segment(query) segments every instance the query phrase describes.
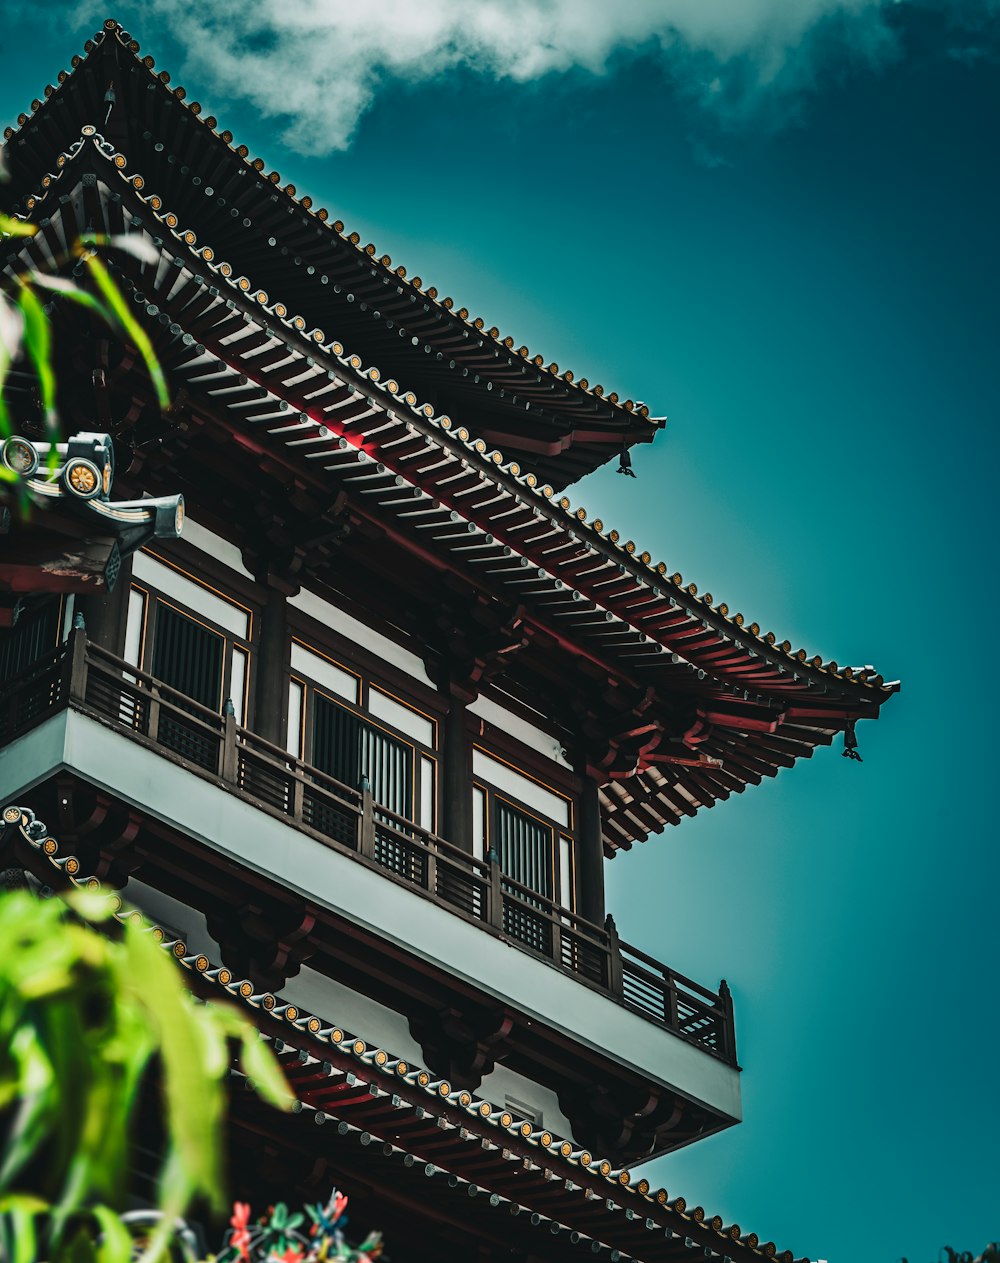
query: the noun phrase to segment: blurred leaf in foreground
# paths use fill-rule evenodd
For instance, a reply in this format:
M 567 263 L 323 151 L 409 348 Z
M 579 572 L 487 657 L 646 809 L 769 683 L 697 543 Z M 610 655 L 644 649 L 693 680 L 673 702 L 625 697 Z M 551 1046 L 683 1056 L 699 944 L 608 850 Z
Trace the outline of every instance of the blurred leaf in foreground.
M 247 1018 L 234 1007 L 198 1004 L 184 986 L 181 971 L 138 915 L 128 918 L 121 933 L 108 938 L 83 920 L 109 920 L 114 896 L 87 891 L 71 896 L 72 910 L 61 899 L 42 900 L 23 892 L 0 896 L 0 1256 L 11 1259 L 91 1257 L 113 1263 L 127 1259 L 126 1232 L 116 1216 L 124 1201 L 132 1144 L 131 1128 L 144 1082 L 155 1060 L 161 1076 L 166 1145 L 158 1182 L 161 1216 L 142 1257 L 150 1262 L 162 1256 L 180 1218 L 196 1198 L 222 1206 L 221 1145 L 225 1084 L 230 1064 L 230 1040 L 238 1042 L 243 1068 L 273 1105 L 289 1108 L 292 1098 L 278 1066 Z M 96 1254 L 84 1250 L 100 1237 Z

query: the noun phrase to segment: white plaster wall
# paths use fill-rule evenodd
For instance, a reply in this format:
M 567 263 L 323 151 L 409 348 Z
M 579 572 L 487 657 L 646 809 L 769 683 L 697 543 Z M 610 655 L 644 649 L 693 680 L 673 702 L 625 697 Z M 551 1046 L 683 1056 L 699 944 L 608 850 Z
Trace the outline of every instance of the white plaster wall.
M 300 610 L 341 635 L 346 639 L 383 659 L 429 687 L 433 687 L 420 657 L 359 621 L 345 611 L 303 588 L 296 596 L 289 598 L 289 605 Z
M 184 524 L 182 536 L 185 542 L 240 574 L 244 578 L 253 580 L 253 575 L 244 566 L 239 548 L 187 517 Z
M 542 1126 L 562 1138 L 574 1139 L 569 1122 L 559 1107 L 557 1094 L 552 1090 L 534 1082 L 499 1064 L 490 1075 L 485 1076 L 481 1087 L 476 1094 L 498 1107 L 506 1108 L 508 1096 L 531 1107 L 537 1119 L 540 1115 Z M 517 1113 L 516 1106 L 511 1112 Z
M 209 934 L 205 917 L 201 912 L 132 877 L 121 891 L 122 897 L 127 903 L 137 908 L 153 923 L 176 931 L 186 944 L 190 954 L 204 954 L 216 965 L 225 964 L 218 944 Z
M 571 764 L 565 759 L 560 741 L 520 716 L 492 700 L 481 696 L 467 707 L 469 712 L 499 729 L 518 741 L 564 768 L 571 769 Z

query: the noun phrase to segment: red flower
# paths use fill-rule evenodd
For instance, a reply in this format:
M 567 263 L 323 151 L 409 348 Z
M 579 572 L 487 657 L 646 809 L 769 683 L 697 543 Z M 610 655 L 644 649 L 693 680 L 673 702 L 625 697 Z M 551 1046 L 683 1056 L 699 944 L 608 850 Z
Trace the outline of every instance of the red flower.
M 250 1237 L 248 1226 L 251 1206 L 247 1203 L 234 1202 L 230 1223 L 233 1230 L 230 1239 L 230 1245 L 238 1251 L 240 1259 L 249 1259 L 249 1252 Z

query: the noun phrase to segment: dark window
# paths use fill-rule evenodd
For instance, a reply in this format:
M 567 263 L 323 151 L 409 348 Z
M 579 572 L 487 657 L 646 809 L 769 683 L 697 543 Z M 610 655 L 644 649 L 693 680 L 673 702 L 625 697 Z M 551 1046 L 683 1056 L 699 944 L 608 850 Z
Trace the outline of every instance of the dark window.
M 504 882 L 504 928 L 506 933 L 545 955 L 552 955 L 552 923 L 546 913 L 551 910 L 553 861 L 553 832 L 551 827 L 497 798 L 495 804 L 495 837 L 500 866 L 503 874 L 542 897 L 535 899 L 510 883 Z
M 496 803 L 497 847 L 501 869 L 506 875 L 548 899 L 552 899 L 552 828 L 533 817 L 498 799 Z
M 20 675 L 24 670 L 46 654 L 55 649 L 58 641 L 60 604 L 59 598 L 50 598 L 34 608 L 22 612 L 13 627 L 0 631 L 0 684 Z
M 220 708 L 224 661 L 224 637 L 161 602 L 157 602 L 153 646 L 151 673 L 159 680 L 186 696 L 217 712 Z
M 313 765 L 350 787 L 359 789 L 367 779 L 375 809 L 375 858 L 377 862 L 408 880 L 425 884 L 424 853 L 410 841 L 412 834 L 406 826 L 377 809 L 381 807 L 408 821 L 413 818 L 414 748 L 317 692 L 314 696 L 313 733 Z M 328 818 L 316 825 L 337 838 L 346 833 L 348 824 L 335 809 L 327 809 Z
M 225 638 L 162 602 L 157 602 L 152 651 L 152 674 L 161 683 L 218 714 L 220 710 L 224 667 Z M 214 770 L 218 757 L 218 734 L 214 728 L 206 726 L 206 718 L 192 708 L 190 721 L 171 706 L 185 709 L 183 700 L 172 693 L 165 693 L 158 724 L 158 738 L 161 743 L 197 765 Z
M 314 707 L 312 762 L 316 767 L 353 788 L 359 788 L 363 778 L 367 778 L 374 802 L 403 817 L 411 818 L 413 809 L 413 748 L 317 692 Z

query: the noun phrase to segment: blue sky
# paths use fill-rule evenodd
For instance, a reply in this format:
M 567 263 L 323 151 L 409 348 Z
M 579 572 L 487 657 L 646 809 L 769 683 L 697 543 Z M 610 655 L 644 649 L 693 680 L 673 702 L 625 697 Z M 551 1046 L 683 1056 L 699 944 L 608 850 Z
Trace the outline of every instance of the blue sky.
M 536 351 L 671 418 L 655 447 L 637 451 L 635 482 L 600 471 L 569 495 L 762 628 L 841 663 L 871 663 L 904 686 L 877 724 L 858 728 L 863 764 L 848 763 L 835 748 L 611 863 L 609 898 L 623 936 L 706 984 L 727 977 L 736 998 L 746 1122 L 652 1166 L 651 1179 L 786 1248 L 834 1263 L 931 1263 L 942 1244 L 977 1250 L 1000 1235 L 997 931 L 994 729 L 987 689 L 998 610 L 994 568 L 998 444 L 998 204 L 999 8 L 986 0 L 885 4 L 872 0 L 741 0 L 499 3 L 461 4 L 283 4 L 283 25 L 269 25 L 266 6 L 213 5 L 222 26 L 209 33 L 194 2 L 158 0 L 114 12 L 172 76 L 269 164 L 406 267 Z M 86 5 L 8 19 L 0 44 L 0 117 L 11 122 L 107 15 Z

